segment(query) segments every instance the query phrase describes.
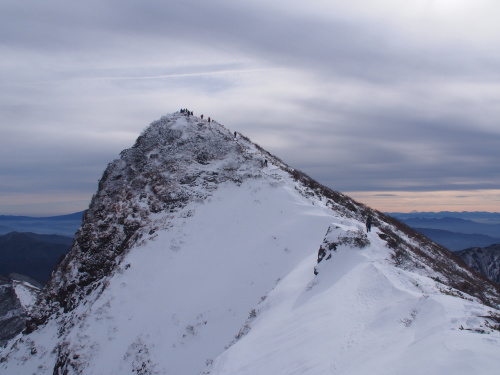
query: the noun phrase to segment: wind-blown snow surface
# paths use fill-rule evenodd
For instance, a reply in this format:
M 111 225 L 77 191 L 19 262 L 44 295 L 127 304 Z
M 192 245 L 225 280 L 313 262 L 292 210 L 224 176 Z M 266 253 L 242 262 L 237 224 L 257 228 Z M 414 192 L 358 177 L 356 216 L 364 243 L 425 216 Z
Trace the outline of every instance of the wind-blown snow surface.
M 233 374 L 340 374 L 344 375 L 381 374 L 494 374 L 499 368 L 500 334 L 488 330 L 488 334 L 473 333 L 465 329 L 482 330 L 487 309 L 477 303 L 441 294 L 433 280 L 415 273 L 402 271 L 387 264 L 388 250 L 373 231 L 368 235 L 371 245 L 360 250 L 346 246 L 338 248 L 327 267 L 322 268 L 317 278 L 310 273 L 315 261 L 314 255 L 306 258 L 287 275 L 260 306 L 248 334 L 215 361 L 211 373 L 220 375 Z
M 485 318 L 493 309 L 460 292 L 455 292 L 430 277 L 434 273 L 395 267 L 392 251 L 384 240 L 387 236 L 376 227 L 366 236 L 362 222 L 322 197 L 304 193 L 303 187 L 284 169 L 282 164 L 243 139 L 213 124 L 175 114 L 165 120 L 183 143 L 208 131 L 226 131 L 225 146 L 210 139 L 226 156 L 207 158 L 201 153 L 197 163 L 181 161 L 185 154 L 179 155 L 172 173 L 180 171 L 191 181 L 202 175 L 218 176 L 215 185 L 210 177 L 201 184 L 191 184 L 187 201 L 173 209 L 155 209 L 144 219 L 144 235 L 120 256 L 112 273 L 102 277 L 103 287 L 83 289 L 76 302 L 65 309 L 55 310 L 35 331 L 11 341 L 2 354 L 1 372 L 7 374 L 200 374 L 262 375 L 373 374 L 492 374 L 500 368 L 500 332 L 489 328 L 494 322 Z M 62 265 L 49 284 L 54 289 L 56 282 L 69 284 L 77 276 L 78 265 Z M 110 166 L 109 179 L 115 181 L 122 176 L 123 161 Z M 338 246 L 328 248 L 330 257 L 317 264 L 318 249 L 329 242 Z M 142 194 L 137 194 L 137 207 L 158 207 Z M 269 165 L 262 168 L 259 161 L 268 157 Z M 80 259 L 74 248 L 73 264 Z M 220 178 L 226 172 L 231 178 Z

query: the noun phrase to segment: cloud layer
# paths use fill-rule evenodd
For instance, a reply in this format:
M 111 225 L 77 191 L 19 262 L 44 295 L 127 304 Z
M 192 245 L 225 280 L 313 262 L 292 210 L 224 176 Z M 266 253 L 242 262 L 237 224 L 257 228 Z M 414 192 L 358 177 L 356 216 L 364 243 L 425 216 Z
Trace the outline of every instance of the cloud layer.
M 316 1 L 309 3 L 294 1 L 211 1 L 189 0 L 180 2 L 95 0 L 78 3 L 50 0 L 43 2 L 4 0 L 0 6 L 0 115 L 2 135 L 0 139 L 0 213 L 43 213 L 43 208 L 29 212 L 31 203 L 46 201 L 62 213 L 85 207 L 105 166 L 125 148 L 130 147 L 145 126 L 162 115 L 187 106 L 198 114 L 205 113 L 230 128 L 242 132 L 264 147 L 331 188 L 345 192 L 369 192 L 492 191 L 499 187 L 500 119 L 500 26 L 496 20 L 500 5 L 490 1 L 419 0 L 409 4 L 398 1 Z M 498 203 L 491 210 L 500 210 Z

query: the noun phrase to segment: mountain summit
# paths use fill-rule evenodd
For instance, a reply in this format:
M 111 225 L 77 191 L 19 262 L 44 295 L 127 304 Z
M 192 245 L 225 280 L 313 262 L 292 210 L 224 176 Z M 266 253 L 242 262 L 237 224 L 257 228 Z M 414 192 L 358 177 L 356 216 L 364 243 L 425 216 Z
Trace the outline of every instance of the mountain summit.
M 500 366 L 499 287 L 469 269 L 451 253 L 398 222 L 325 187 L 278 159 L 239 133 L 233 133 L 220 124 L 177 111 L 151 124 L 130 148 L 106 168 L 68 256 L 56 267 L 30 318 L 25 332 L 12 339 L 0 353 L 0 370 L 6 374 L 195 374 L 229 375 L 282 374 L 431 374 L 435 373 L 488 374 Z M 372 231 L 365 231 L 366 217 L 373 217 Z

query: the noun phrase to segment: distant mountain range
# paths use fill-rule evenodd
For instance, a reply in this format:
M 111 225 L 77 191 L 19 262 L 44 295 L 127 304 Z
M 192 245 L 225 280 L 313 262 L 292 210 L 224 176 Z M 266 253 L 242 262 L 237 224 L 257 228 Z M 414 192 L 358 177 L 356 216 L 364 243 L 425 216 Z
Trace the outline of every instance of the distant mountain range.
M 410 213 L 393 213 L 389 214 L 439 244 L 454 252 L 472 268 L 498 283 L 500 279 L 500 213 L 478 212 L 414 212 Z
M 496 212 L 471 211 L 455 212 L 450 211 L 430 212 L 422 212 L 414 211 L 409 213 L 387 213 L 390 215 L 398 218 L 399 219 L 424 218 L 429 218 L 427 219 L 436 218 L 436 219 L 443 218 L 456 218 L 473 221 L 481 223 L 490 224 L 500 224 L 500 213 Z
M 388 214 L 425 235 L 437 243 L 453 251 L 462 250 L 471 247 L 485 247 L 494 244 L 500 243 L 500 213 L 476 212 L 442 212 L 434 213 L 426 212 L 424 213 L 415 212 L 411 213 L 390 213 Z
M 16 231 L 17 232 L 29 232 L 43 234 L 55 234 L 69 237 L 73 237 L 81 224 L 84 211 L 71 214 L 47 217 L 12 216 L 8 215 L 0 215 L 0 235 Z
M 500 239 L 495 238 L 479 234 L 472 234 L 456 233 L 444 230 L 427 228 L 414 228 L 415 230 L 452 251 L 458 251 L 472 247 L 486 247 L 496 243 L 500 243 Z
M 47 217 L 40 217 L 18 216 L 0 215 L 0 275 L 7 276 L 12 273 L 17 273 L 29 276 L 42 283 L 47 281 L 58 260 L 69 251 L 76 232 L 80 226 L 84 211 L 71 214 Z
M 26 233 L 12 232 L 5 235 L 0 236 L 0 275 L 6 276 L 12 273 L 17 273 L 28 276 L 42 283 L 46 282 L 59 259 L 68 252 L 73 242 L 73 238 L 56 235 L 50 235 L 31 233 Z

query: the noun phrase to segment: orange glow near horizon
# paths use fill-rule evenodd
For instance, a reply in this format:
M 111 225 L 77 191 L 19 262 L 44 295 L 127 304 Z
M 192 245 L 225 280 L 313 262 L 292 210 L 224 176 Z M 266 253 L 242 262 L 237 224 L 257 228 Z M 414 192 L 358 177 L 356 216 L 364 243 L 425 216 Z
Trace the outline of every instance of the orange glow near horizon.
M 344 193 L 359 202 L 363 203 L 370 207 L 383 212 L 402 212 L 406 213 L 411 211 L 428 212 L 450 211 L 454 212 L 473 211 L 500 212 L 500 190 L 467 190 L 463 191 L 441 191 L 419 192 L 398 191 L 384 192 L 380 191 L 376 192 L 346 192 Z
M 405 213 L 413 211 L 426 212 L 453 211 L 457 212 L 470 211 L 500 212 L 500 189 L 496 190 L 485 190 L 443 191 L 418 192 L 394 191 L 341 192 L 357 201 L 382 212 L 398 212 Z M 52 216 L 69 214 L 87 209 L 90 202 L 90 194 L 67 192 L 59 192 L 52 194 L 36 194 L 22 193 L 12 194 L 0 193 L 0 215 Z

